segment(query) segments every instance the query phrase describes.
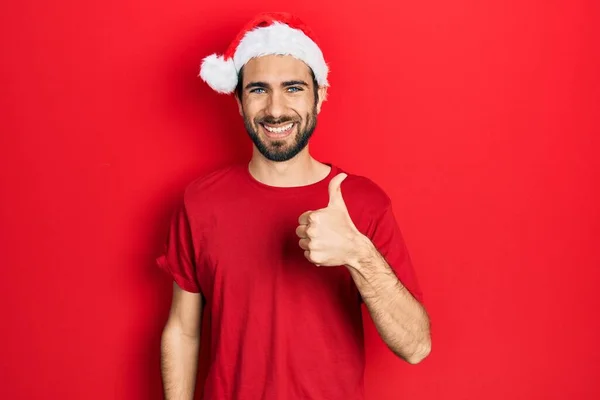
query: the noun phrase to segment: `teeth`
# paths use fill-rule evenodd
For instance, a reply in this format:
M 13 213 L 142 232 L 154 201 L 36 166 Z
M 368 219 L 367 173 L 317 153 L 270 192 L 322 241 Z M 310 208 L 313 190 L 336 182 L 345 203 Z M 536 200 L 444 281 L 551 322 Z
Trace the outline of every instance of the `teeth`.
M 267 126 L 268 125 L 263 125 L 269 132 L 276 133 L 281 133 L 290 129 L 293 125 L 293 123 L 291 123 L 289 124 L 279 128 L 275 128 Z

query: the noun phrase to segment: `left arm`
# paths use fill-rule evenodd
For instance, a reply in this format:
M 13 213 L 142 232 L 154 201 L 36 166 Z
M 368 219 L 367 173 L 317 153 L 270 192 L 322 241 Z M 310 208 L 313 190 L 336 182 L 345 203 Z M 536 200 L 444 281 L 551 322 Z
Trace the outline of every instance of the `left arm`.
M 330 201 L 326 208 L 315 211 L 306 211 L 299 218 L 299 225 L 296 230 L 299 239 L 299 245 L 304 251 L 304 255 L 309 261 L 318 266 L 344 266 L 348 268 L 381 337 L 391 350 L 397 355 L 412 364 L 418 363 L 428 356 L 431 348 L 430 329 L 430 321 L 424 308 L 401 282 L 374 243 L 357 229 L 350 216 L 339 187 L 348 174 L 342 173 L 331 179 L 329 186 Z M 382 234 L 386 242 L 396 234 L 390 232 Z M 392 218 L 388 213 L 387 221 L 388 231 Z
M 355 242 L 354 251 L 346 265 L 359 291 L 377 329 L 382 339 L 395 354 L 411 364 L 417 364 L 429 355 L 431 349 L 430 330 L 430 321 L 425 309 L 410 293 L 398 279 L 384 258 L 370 240 L 365 235 L 359 235 Z

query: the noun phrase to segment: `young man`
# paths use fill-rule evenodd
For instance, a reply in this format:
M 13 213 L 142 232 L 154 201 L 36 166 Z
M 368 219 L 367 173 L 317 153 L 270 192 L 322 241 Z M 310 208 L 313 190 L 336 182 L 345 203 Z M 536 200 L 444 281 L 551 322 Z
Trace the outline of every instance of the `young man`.
M 413 365 L 428 356 L 431 346 L 428 316 L 422 304 L 423 298 L 387 194 L 368 178 L 347 173 L 334 164 L 320 162 L 310 156 L 308 143 L 326 95 L 328 68 L 310 30 L 298 19 L 287 14 L 271 13 L 258 15 L 242 31 L 223 56 L 210 55 L 202 63 L 200 75 L 217 93 L 233 93 L 255 149 L 250 161 L 214 171 L 190 183 L 172 219 L 169 235 L 157 264 L 175 280 L 171 311 L 162 336 L 162 374 L 166 400 L 192 399 L 195 391 L 202 313 L 209 308 L 211 317 L 210 368 L 204 390 L 204 399 L 279 400 L 311 399 L 356 400 L 364 398 L 363 382 L 364 358 L 361 306 L 364 302 L 382 339 L 395 354 Z

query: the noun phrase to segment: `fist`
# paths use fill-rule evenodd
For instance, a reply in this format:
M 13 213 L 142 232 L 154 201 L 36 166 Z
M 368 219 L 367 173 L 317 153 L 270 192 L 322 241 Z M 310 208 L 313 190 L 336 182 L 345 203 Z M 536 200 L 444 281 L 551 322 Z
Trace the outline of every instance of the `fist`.
M 304 250 L 304 254 L 307 259 L 318 266 L 336 266 L 348 264 L 356 249 L 356 243 L 360 233 L 354 224 L 349 214 L 341 192 L 341 183 L 348 176 L 343 173 L 334 177 L 329 183 L 329 202 L 327 207 L 316 211 L 306 211 L 299 218 L 296 233 L 299 238 L 299 246 Z

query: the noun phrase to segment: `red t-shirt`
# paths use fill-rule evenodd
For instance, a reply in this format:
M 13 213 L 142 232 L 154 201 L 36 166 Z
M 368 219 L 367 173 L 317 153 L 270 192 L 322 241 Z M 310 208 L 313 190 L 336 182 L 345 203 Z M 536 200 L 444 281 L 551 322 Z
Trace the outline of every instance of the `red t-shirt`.
M 286 188 L 267 186 L 251 177 L 246 162 L 219 169 L 190 183 L 186 188 L 181 206 L 174 212 L 167 241 L 157 261 L 159 266 L 167 271 L 183 290 L 202 293 L 211 312 L 211 361 L 203 396 L 208 400 L 238 399 L 289 400 L 359 400 L 364 398 L 363 375 L 365 361 L 360 295 L 346 267 L 316 267 L 305 258 L 295 233 L 299 217 L 303 212 L 327 207 L 328 201 L 328 182 L 343 170 L 333 164 L 327 179 L 306 186 Z M 389 197 L 373 181 L 359 175 L 349 174 L 340 187 L 355 226 L 372 241 L 386 259 L 400 280 L 419 301 L 423 300 L 403 239 L 393 214 Z

